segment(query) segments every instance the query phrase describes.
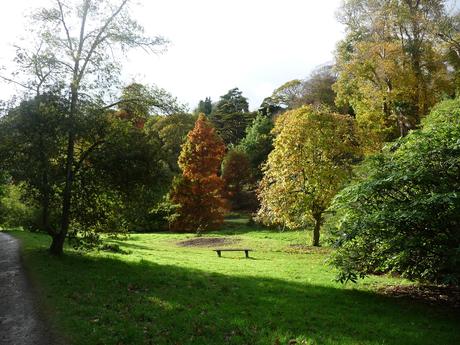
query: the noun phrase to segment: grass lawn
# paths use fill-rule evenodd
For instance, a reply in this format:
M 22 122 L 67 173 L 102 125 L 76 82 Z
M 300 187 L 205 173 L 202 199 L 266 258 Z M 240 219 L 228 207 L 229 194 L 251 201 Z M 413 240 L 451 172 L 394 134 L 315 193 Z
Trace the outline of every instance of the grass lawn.
M 325 262 L 329 249 L 300 251 L 290 245 L 305 243 L 306 233 L 258 230 L 238 223 L 237 219 L 228 222 L 224 231 L 204 235 L 203 237 L 229 237 L 240 240 L 229 247 L 253 247 L 252 259 L 245 259 L 243 252 L 224 252 L 221 259 L 210 248 L 178 246 L 176 242 L 196 237 L 189 234 L 139 234 L 130 236 L 128 240 L 113 241 L 130 254 L 116 254 L 104 252 L 90 252 L 82 255 L 69 249 L 63 258 L 52 258 L 45 253 L 50 239 L 45 235 L 17 231 L 10 233 L 22 240 L 25 263 L 39 289 L 40 294 L 51 319 L 68 344 L 265 344 L 319 344 L 460 344 L 460 318 L 457 311 L 444 307 L 426 305 L 412 300 L 391 298 L 374 293 L 377 287 L 387 284 L 409 284 L 401 279 L 389 277 L 371 277 L 357 284 L 342 285 L 333 281 L 334 272 Z

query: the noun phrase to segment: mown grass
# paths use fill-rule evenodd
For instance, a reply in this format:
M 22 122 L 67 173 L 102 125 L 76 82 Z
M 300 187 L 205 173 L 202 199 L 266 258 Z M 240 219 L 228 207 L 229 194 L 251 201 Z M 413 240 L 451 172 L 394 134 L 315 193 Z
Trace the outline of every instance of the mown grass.
M 231 247 L 250 247 L 254 249 L 251 259 L 245 259 L 242 252 L 225 252 L 220 259 L 210 248 L 180 247 L 177 242 L 195 236 L 188 234 L 136 234 L 125 240 L 110 240 L 131 253 L 125 255 L 102 252 L 91 252 L 83 255 L 71 250 L 62 258 L 52 258 L 46 252 L 49 240 L 45 235 L 17 232 L 11 232 L 22 240 L 24 260 L 37 286 L 54 324 L 68 344 L 287 344 L 294 340 L 301 344 L 460 344 L 460 317 L 454 310 L 438 306 L 431 306 L 405 299 L 394 299 L 375 293 L 376 287 L 388 284 L 407 284 L 408 282 L 392 277 L 373 277 L 354 285 L 344 286 L 333 281 L 334 272 L 326 263 L 328 249 L 310 250 L 305 253 L 298 253 L 289 245 L 305 243 L 307 234 L 295 232 L 278 232 L 248 227 L 238 220 L 232 220 L 223 231 L 204 235 L 204 237 L 228 236 L 242 240 Z

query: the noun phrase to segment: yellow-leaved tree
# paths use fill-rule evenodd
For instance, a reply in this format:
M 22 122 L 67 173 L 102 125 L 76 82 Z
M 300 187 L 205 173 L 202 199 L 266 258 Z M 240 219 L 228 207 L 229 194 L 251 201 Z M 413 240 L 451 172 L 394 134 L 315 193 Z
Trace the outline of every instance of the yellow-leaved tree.
M 270 154 L 264 168 L 264 175 L 261 181 L 258 194 L 261 204 L 258 217 L 264 224 L 280 224 L 292 229 L 305 228 L 313 225 L 313 245 L 319 247 L 320 229 L 324 219 L 324 212 L 329 206 L 331 200 L 350 176 L 352 165 L 358 154 L 358 146 L 355 138 L 353 117 L 332 113 L 329 108 L 305 106 L 285 113 L 278 118 L 274 130 L 277 135 L 274 144 L 274 149 Z
M 334 88 L 337 95 L 336 101 L 337 105 L 350 105 L 354 111 L 362 145 L 367 154 L 379 151 L 385 143 L 404 136 L 411 130 L 417 128 L 422 118 L 427 115 L 432 106 L 445 97 L 455 92 L 455 64 L 447 62 L 439 41 L 440 33 L 437 27 L 448 18 L 447 9 L 443 0 L 399 1 L 345 0 L 339 14 L 339 20 L 345 25 L 346 37 L 339 43 L 336 54 L 336 70 L 338 78 Z

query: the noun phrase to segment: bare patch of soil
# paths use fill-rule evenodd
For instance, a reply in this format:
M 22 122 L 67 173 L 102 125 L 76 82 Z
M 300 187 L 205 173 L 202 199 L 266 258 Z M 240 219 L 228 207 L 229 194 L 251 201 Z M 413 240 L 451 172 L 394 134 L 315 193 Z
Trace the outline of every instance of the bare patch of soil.
M 378 291 L 382 294 L 398 298 L 409 298 L 422 301 L 429 304 L 436 305 L 444 305 L 459 309 L 460 309 L 460 287 L 436 286 L 428 286 L 424 285 L 418 286 L 398 286 L 389 286 L 381 288 Z
M 197 237 L 199 238 L 194 238 L 177 242 L 177 245 L 183 247 L 210 247 L 223 246 L 228 245 L 235 244 L 241 241 L 241 239 L 222 237 Z

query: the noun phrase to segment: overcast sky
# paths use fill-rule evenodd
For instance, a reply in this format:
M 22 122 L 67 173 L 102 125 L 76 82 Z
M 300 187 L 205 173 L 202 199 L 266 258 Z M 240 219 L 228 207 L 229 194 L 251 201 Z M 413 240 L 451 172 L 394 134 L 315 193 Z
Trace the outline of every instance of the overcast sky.
M 269 96 L 274 89 L 289 80 L 306 77 L 315 66 L 332 61 L 336 42 L 343 37 L 343 29 L 334 17 L 342 0 L 231 0 L 138 0 L 139 5 L 134 7 L 134 16 L 145 28 L 147 34 L 162 35 L 171 41 L 168 51 L 161 55 L 148 55 L 141 51 L 131 52 L 124 64 L 124 80 L 157 85 L 166 89 L 193 109 L 199 100 L 209 96 L 216 101 L 231 88 L 239 87 L 248 98 L 252 109 L 257 108 L 265 96 Z M 0 15 L 0 66 L 9 66 L 14 55 L 11 45 L 18 42 L 19 37 L 24 35 L 25 17 L 30 10 L 51 0 L 1 0 Z M 5 99 L 14 92 L 14 88 L 0 81 L 0 99 Z

